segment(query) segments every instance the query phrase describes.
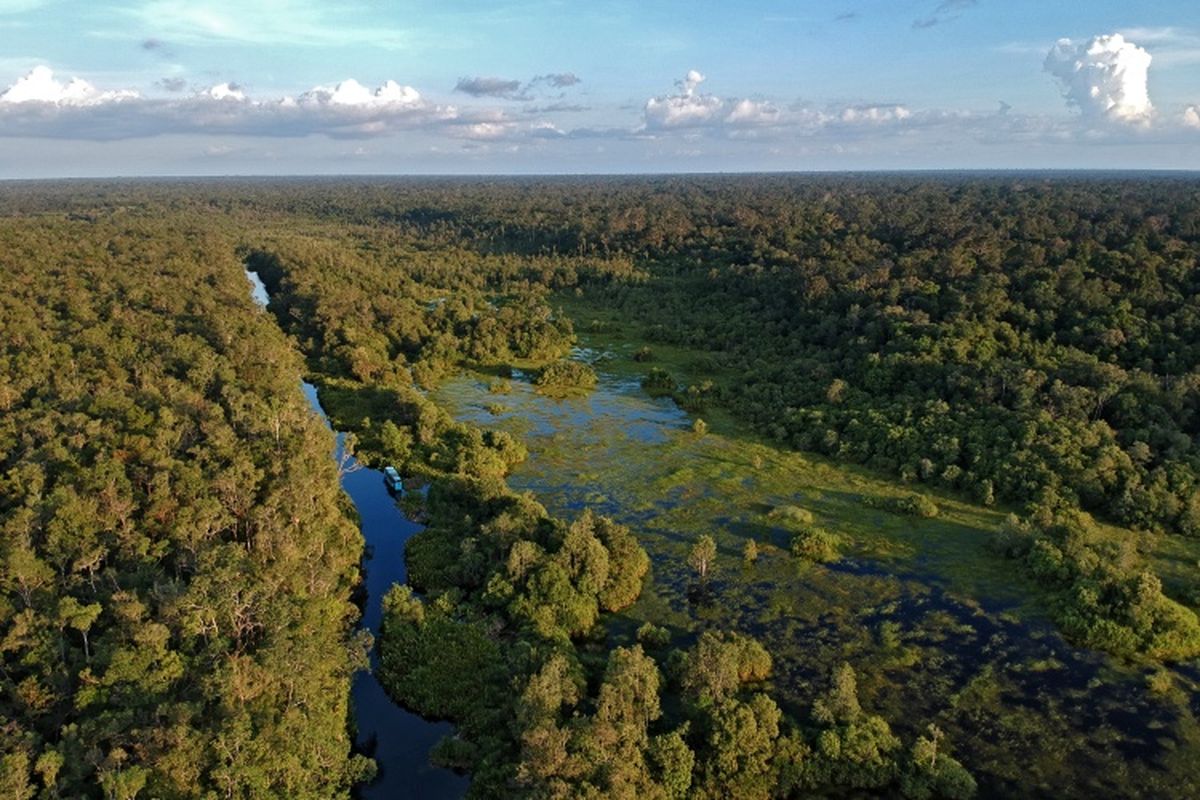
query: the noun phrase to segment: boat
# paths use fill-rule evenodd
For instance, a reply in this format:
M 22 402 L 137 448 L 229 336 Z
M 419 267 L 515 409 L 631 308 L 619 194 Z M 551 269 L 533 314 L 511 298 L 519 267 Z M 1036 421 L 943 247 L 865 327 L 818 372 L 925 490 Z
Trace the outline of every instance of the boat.
M 398 494 L 403 493 L 403 481 L 401 476 L 394 466 L 389 465 L 383 470 L 384 482 L 390 492 Z

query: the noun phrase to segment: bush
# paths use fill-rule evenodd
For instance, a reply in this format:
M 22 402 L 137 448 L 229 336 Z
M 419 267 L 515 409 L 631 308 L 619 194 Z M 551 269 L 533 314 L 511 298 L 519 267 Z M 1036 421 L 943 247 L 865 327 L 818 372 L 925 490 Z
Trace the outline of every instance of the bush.
M 936 503 L 927 495 L 911 493 L 901 497 L 882 497 L 866 496 L 863 501 L 866 506 L 900 514 L 922 518 L 933 518 L 939 514 L 939 509 Z
M 665 370 L 658 368 L 652 368 L 649 373 L 642 378 L 641 385 L 644 390 L 653 397 L 671 396 L 675 391 L 677 384 L 674 378 Z
M 773 508 L 767 516 L 770 520 L 801 525 L 812 525 L 814 522 L 814 516 L 811 511 L 794 505 L 784 505 Z
M 595 387 L 598 379 L 595 371 L 591 366 L 575 361 L 557 361 L 542 369 L 533 382 L 538 391 L 549 396 L 564 396 L 588 392 Z
M 638 642 L 648 648 L 658 648 L 665 647 L 670 641 L 671 637 L 670 632 L 667 628 L 655 625 L 648 621 L 638 628 L 636 636 Z
M 840 556 L 838 549 L 840 542 L 840 537 L 822 528 L 815 526 L 807 526 L 796 533 L 792 540 L 791 547 L 793 555 L 807 561 L 824 563 L 837 560 Z
M 759 556 L 758 546 L 752 538 L 746 541 L 743 550 L 743 558 L 746 563 L 750 564 L 756 562 Z

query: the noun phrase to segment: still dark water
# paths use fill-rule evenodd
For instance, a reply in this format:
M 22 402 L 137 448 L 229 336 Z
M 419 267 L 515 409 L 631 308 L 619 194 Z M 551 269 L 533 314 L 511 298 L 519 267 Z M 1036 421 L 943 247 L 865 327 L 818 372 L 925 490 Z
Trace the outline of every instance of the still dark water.
M 468 778 L 429 765 L 428 753 L 437 741 L 454 730 L 449 723 L 431 723 L 391 702 L 373 673 L 359 672 L 354 679 L 351 692 L 359 749 L 376 759 L 379 769 L 377 781 L 357 789 L 356 795 L 367 800 L 390 800 L 397 799 L 444 800 L 463 797 L 468 787 Z M 366 547 L 363 569 L 365 597 L 361 626 L 377 637 L 382 616 L 382 597 L 393 583 L 406 581 L 404 550 L 407 539 L 422 528 L 403 515 L 384 485 L 382 472 L 364 468 L 343 475 L 341 483 L 357 510 Z M 313 385 L 306 382 L 301 387 L 312 408 L 329 424 Z M 248 272 L 254 299 L 265 306 L 269 299 L 265 288 L 255 273 Z M 343 435 L 338 432 L 336 457 L 340 459 Z M 376 664 L 376 654 L 371 652 L 372 670 Z

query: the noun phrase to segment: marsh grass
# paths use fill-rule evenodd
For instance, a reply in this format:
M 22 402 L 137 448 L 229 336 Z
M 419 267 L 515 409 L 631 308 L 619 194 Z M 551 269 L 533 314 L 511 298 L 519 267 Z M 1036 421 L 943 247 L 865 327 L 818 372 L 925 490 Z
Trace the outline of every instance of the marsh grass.
M 1189 796 L 1182 788 L 1200 786 L 1200 760 L 1179 754 L 1200 742 L 1200 726 L 1189 703 L 1200 676 L 1167 668 L 1181 691 L 1163 694 L 1147 684 L 1147 668 L 1069 646 L 1049 623 L 1049 596 L 989 550 L 988 542 L 1011 508 L 980 506 L 944 492 L 921 490 L 939 509 L 932 518 L 902 512 L 914 489 L 870 472 L 764 443 L 714 406 L 702 412 L 710 430 L 703 438 L 692 433 L 693 418 L 667 397 L 651 398 L 639 385 L 649 365 L 633 359 L 643 342 L 618 336 L 619 326 L 602 325 L 603 334 L 583 333 L 583 344 L 599 358 L 599 384 L 591 396 L 558 400 L 540 396 L 519 374 L 506 397 L 507 412 L 494 417 L 486 377 L 466 373 L 444 384 L 431 397 L 457 417 L 522 435 L 531 455 L 509 478 L 514 489 L 533 491 L 552 513 L 570 515 L 588 506 L 631 526 L 652 558 L 652 574 L 639 601 L 607 624 L 607 644 L 632 644 L 646 624 L 668 632 L 671 647 L 685 647 L 708 627 L 733 628 L 759 638 L 776 660 L 770 689 L 786 712 L 804 720 L 819 682 L 843 659 L 855 664 L 864 703 L 912 736 L 932 721 L 943 727 L 988 794 L 1007 795 L 1032 793 Z M 839 538 L 840 559 L 827 564 L 806 562 L 789 554 L 803 515 L 774 509 L 796 508 Z M 1165 578 L 1183 587 L 1197 557 L 1190 547 L 1145 539 L 1151 557 L 1166 565 Z M 699 603 L 687 551 L 701 533 L 714 536 L 718 556 Z M 654 364 L 687 381 L 699 379 L 697 354 L 654 343 Z M 753 540 L 758 558 L 748 564 L 743 553 Z

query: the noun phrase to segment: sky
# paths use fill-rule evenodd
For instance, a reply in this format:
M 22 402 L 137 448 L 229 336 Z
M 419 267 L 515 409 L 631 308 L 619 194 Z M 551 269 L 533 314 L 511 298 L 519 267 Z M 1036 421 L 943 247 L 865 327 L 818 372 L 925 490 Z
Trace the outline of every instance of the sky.
M 1059 168 L 1200 169 L 1200 9 L 1193 0 L 1059 2 L 1055 0 L 689 0 L 604 1 L 509 0 L 126 0 L 0 0 L 0 178 L 265 174 L 491 174 Z

